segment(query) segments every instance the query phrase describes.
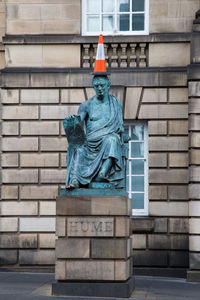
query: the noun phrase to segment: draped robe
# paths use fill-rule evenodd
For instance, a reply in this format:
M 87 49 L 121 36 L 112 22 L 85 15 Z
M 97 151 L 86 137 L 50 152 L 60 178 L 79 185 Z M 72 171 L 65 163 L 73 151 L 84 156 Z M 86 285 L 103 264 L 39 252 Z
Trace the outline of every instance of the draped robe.
M 113 182 L 117 187 L 124 178 L 123 143 L 121 137 L 123 130 L 122 107 L 120 102 L 115 96 L 109 95 L 106 111 L 102 111 L 102 119 L 105 113 L 110 112 L 109 117 L 103 124 L 99 125 L 97 121 L 91 128 L 89 120 L 91 113 L 90 109 L 95 98 L 94 97 L 81 104 L 78 111 L 78 115 L 81 115 L 83 111 L 87 113 L 84 122 L 84 124 L 86 139 L 83 145 L 69 145 L 67 156 L 67 176 L 66 185 L 68 186 L 75 178 L 82 185 L 86 185 L 93 181 L 98 174 L 104 161 L 108 158 L 112 158 L 113 163 L 111 168 L 107 177 L 108 182 Z

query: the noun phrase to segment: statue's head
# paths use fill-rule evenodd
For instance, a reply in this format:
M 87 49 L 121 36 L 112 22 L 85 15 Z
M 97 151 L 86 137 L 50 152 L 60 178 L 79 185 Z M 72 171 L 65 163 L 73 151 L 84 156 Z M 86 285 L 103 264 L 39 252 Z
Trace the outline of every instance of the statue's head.
M 103 99 L 105 95 L 107 95 L 109 91 L 110 85 L 110 81 L 108 77 L 106 76 L 101 75 L 97 75 L 95 76 L 94 77 L 92 82 L 93 86 L 94 90 L 95 88 L 96 95 L 98 99 Z

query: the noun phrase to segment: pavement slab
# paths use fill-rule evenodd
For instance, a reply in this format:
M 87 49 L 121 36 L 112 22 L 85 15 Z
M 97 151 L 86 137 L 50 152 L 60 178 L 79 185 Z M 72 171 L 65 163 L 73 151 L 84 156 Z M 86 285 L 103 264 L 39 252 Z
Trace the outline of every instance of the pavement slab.
M 54 281 L 54 274 L 46 273 L 31 273 L 9 272 L 0 272 L 0 300 L 71 300 L 115 300 L 114 298 L 74 297 L 51 296 L 51 286 Z M 188 282 L 184 279 L 143 276 L 135 276 L 135 289 L 129 300 L 200 300 L 200 283 Z M 123 300 L 119 298 L 116 300 Z

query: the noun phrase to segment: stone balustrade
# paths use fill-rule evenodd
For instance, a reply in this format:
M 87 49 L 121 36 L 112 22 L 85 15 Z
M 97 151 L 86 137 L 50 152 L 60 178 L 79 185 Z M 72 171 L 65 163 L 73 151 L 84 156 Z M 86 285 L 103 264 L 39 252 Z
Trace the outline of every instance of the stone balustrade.
M 105 54 L 106 62 L 106 67 L 117 68 L 148 67 L 148 43 L 108 43 L 104 45 Z M 84 68 L 93 68 L 94 66 L 96 55 L 97 48 L 97 44 L 88 43 L 82 45 L 81 52 L 81 66 Z

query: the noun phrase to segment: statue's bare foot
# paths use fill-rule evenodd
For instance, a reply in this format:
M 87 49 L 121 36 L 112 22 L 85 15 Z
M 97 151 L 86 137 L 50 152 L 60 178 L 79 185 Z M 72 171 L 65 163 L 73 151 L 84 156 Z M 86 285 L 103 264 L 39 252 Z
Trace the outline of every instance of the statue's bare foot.
M 74 189 L 79 187 L 79 184 L 77 180 L 73 180 L 71 184 L 68 186 L 66 186 L 66 189 Z

